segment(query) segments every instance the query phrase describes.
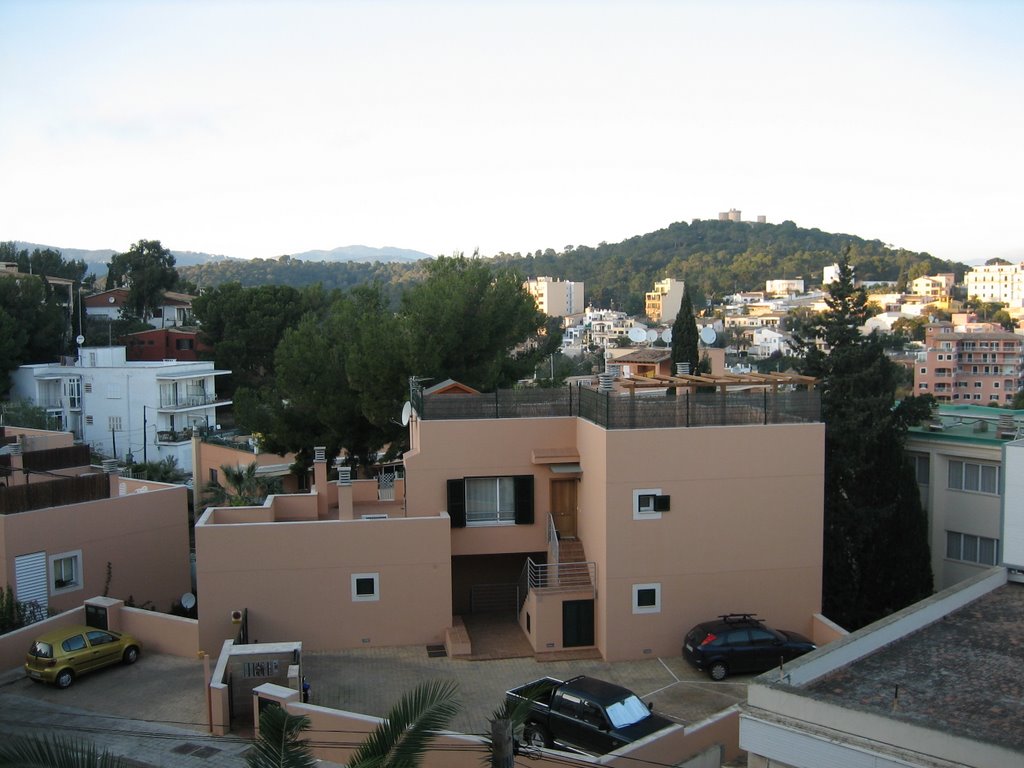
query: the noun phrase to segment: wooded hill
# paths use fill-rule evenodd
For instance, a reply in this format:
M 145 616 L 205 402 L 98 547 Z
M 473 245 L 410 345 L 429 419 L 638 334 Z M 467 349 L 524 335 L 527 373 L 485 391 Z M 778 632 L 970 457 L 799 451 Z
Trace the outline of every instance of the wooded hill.
M 512 267 L 524 277 L 543 275 L 585 283 L 586 301 L 598 307 L 619 309 L 635 315 L 644 313 L 644 295 L 656 281 L 668 277 L 687 280 L 692 289 L 695 306 L 737 291 L 762 290 L 767 279 L 804 278 L 808 289 L 821 282 L 823 267 L 834 263 L 845 248 L 858 279 L 903 282 L 928 273 L 954 272 L 960 282 L 968 266 L 934 258 L 928 254 L 887 247 L 881 241 L 802 228 L 787 220 L 779 225 L 697 219 L 691 223 L 679 222 L 660 230 L 617 243 L 565 248 L 561 253 L 550 249 L 525 255 L 500 253 L 492 259 L 495 265 Z M 284 256 L 277 259 L 234 260 L 180 268 L 180 276 L 202 288 L 232 281 L 245 286 L 276 284 L 298 287 L 320 284 L 326 289 L 348 289 L 364 283 L 380 283 L 394 302 L 406 286 L 424 279 L 423 263 L 336 263 L 301 261 Z

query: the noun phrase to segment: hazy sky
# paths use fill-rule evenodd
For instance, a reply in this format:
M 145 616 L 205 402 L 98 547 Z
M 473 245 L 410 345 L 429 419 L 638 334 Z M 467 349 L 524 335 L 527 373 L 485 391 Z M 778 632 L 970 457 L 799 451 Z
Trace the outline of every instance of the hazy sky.
M 957 260 L 1024 259 L 1024 1 L 904 2 L 343 2 L 0 0 L 0 237 L 66 247 L 126 249 L 136 239 L 160 239 L 166 247 L 258 258 L 351 244 L 412 248 L 430 253 L 521 251 L 612 242 L 735 207 L 746 217 L 854 234 Z

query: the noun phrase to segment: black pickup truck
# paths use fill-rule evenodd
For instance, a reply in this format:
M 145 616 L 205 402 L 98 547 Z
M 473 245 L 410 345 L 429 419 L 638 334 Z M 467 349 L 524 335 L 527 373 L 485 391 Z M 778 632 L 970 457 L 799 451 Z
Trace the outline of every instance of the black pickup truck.
M 605 754 L 672 725 L 671 721 L 652 712 L 651 708 L 626 688 L 590 677 L 579 676 L 566 681 L 546 677 L 508 691 L 506 695 L 511 705 L 519 704 L 525 699 L 530 700 L 530 712 L 525 721 L 523 740 L 528 745 L 549 747 L 560 745 L 594 754 Z

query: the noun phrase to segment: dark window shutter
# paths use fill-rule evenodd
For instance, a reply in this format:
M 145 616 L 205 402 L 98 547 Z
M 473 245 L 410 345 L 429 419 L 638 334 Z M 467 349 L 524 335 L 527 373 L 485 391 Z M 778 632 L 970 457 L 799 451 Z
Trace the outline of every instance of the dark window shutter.
M 465 498 L 464 479 L 449 479 L 447 482 L 447 510 L 450 517 L 451 527 L 456 528 L 466 527 Z
M 670 495 L 657 495 L 654 500 L 654 511 L 658 512 L 669 511 L 670 509 Z
M 515 509 L 515 521 L 516 525 L 534 523 L 534 475 L 523 475 L 514 477 Z

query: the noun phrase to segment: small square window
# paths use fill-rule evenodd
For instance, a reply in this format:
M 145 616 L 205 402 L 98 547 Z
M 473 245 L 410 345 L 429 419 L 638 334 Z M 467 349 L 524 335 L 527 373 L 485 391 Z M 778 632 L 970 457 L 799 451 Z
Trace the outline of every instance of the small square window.
M 670 497 L 662 494 L 661 489 L 635 489 L 633 493 L 633 519 L 637 520 L 644 519 L 660 519 L 661 513 L 670 509 L 669 503 Z
M 637 584 L 632 586 L 632 611 L 635 614 L 654 613 L 660 613 L 661 608 L 660 603 L 660 591 L 661 587 L 660 583 L 650 583 L 646 584 Z
M 57 554 L 49 558 L 50 568 L 50 583 L 52 592 L 59 592 L 82 589 L 81 560 L 81 551 Z
M 379 601 L 379 573 L 362 573 L 351 575 L 351 592 L 353 601 Z

